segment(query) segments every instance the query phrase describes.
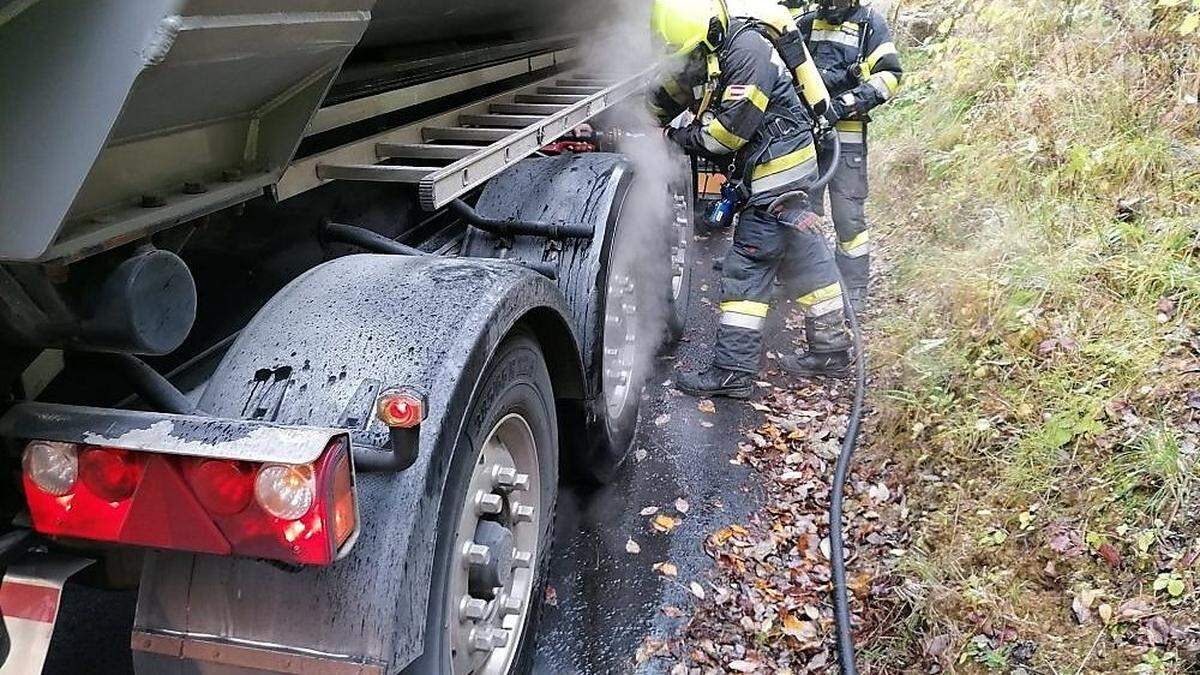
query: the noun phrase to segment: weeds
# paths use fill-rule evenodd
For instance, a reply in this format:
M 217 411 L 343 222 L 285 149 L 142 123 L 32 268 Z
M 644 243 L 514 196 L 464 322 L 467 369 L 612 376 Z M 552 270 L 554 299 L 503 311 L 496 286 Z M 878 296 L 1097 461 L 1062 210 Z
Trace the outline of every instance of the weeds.
M 1043 0 L 931 2 L 903 9 L 947 17 L 925 43 L 907 48 L 905 92 L 873 126 L 876 224 L 886 233 L 890 305 L 874 323 L 871 350 L 877 377 L 872 455 L 900 459 L 912 475 L 913 545 L 895 564 L 895 601 L 908 611 L 889 638 L 873 648 L 871 663 L 964 671 L 1174 673 L 1200 667 L 1200 505 L 1195 478 L 1200 430 L 1200 164 L 1200 40 L 1200 4 L 1184 0 L 1121 2 Z

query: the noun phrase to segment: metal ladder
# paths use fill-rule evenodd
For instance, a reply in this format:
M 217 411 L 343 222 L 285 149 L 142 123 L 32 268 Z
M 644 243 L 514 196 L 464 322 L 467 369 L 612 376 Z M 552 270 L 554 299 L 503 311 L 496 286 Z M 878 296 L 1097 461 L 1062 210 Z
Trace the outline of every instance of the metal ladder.
M 649 69 L 632 76 L 615 79 L 577 72 L 555 75 L 447 113 L 422 120 L 296 162 L 285 173 L 278 187 L 281 199 L 330 180 L 386 182 L 416 185 L 423 209 L 438 210 L 486 182 L 516 162 L 531 155 L 593 117 L 643 89 L 653 72 Z

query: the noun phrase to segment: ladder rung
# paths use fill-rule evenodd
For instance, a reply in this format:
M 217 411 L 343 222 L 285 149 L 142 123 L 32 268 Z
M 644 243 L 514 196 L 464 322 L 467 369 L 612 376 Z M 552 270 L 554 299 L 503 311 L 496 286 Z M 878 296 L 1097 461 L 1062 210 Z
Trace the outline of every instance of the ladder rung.
M 459 123 L 463 125 L 490 127 L 510 128 L 519 129 L 535 124 L 545 119 L 545 116 L 531 115 L 481 114 L 464 114 L 459 116 Z
M 410 183 L 418 183 L 426 176 L 438 170 L 436 167 L 397 166 L 385 165 L 339 165 L 321 164 L 316 167 L 317 176 L 324 180 L 338 180 Z
M 546 115 L 561 111 L 569 106 L 565 104 L 541 104 L 519 103 L 498 103 L 490 105 L 489 109 L 491 113 L 502 114 L 529 115 Z
M 507 129 L 473 128 L 452 127 L 427 127 L 422 129 L 422 135 L 426 141 L 452 141 L 483 142 L 490 143 L 502 140 L 513 134 L 513 130 Z
M 479 146 L 460 145 L 411 144 L 380 143 L 376 145 L 376 154 L 380 159 L 391 158 L 421 159 L 428 160 L 457 160 L 472 155 L 480 150 Z
M 588 96 L 580 95 L 556 95 L 534 94 L 520 94 L 515 96 L 516 103 L 535 104 L 565 104 L 570 105 L 584 100 Z
M 584 78 L 580 78 L 560 79 L 556 80 L 555 85 L 563 87 L 605 87 L 611 85 L 612 81 L 592 78 Z
M 554 95 L 578 95 L 589 96 L 602 91 L 605 87 L 593 86 L 573 86 L 569 87 L 561 86 L 544 86 L 536 88 L 539 94 Z

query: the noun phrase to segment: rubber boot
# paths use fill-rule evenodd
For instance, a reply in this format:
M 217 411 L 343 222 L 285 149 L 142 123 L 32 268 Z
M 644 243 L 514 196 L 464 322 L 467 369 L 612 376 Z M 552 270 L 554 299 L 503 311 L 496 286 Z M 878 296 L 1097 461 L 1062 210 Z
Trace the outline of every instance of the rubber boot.
M 805 318 L 805 332 L 809 351 L 795 356 L 783 356 L 780 361 L 782 367 L 789 373 L 805 377 L 844 377 L 850 374 L 850 337 L 845 325 L 844 311 L 837 311 L 817 318 Z
M 867 308 L 867 287 L 848 288 L 847 296 L 850 304 L 856 316 L 861 319 Z
M 680 391 L 693 396 L 702 397 L 722 397 L 738 399 L 747 399 L 751 395 L 753 383 L 751 373 L 727 370 L 716 366 L 711 366 L 703 371 L 682 373 L 677 377 L 676 386 Z

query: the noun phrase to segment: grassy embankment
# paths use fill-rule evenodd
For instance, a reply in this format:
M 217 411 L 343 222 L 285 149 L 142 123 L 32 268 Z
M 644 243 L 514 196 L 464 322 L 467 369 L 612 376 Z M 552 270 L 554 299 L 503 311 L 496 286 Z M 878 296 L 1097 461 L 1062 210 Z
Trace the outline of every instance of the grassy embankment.
M 1200 646 L 1200 448 L 1200 105 L 1199 2 L 984 1 L 905 4 L 903 14 L 929 12 L 938 28 L 923 44 L 907 47 L 905 92 L 873 126 L 873 212 L 888 267 L 872 335 L 876 417 L 863 461 L 894 461 L 906 471 L 913 530 L 912 546 L 894 559 L 895 597 L 905 619 L 868 650 L 864 662 L 910 668 L 937 662 L 957 672 L 1196 672 Z

